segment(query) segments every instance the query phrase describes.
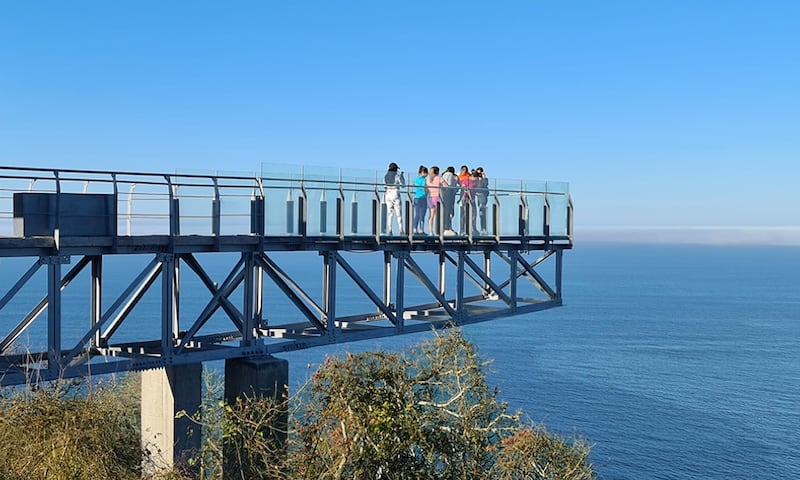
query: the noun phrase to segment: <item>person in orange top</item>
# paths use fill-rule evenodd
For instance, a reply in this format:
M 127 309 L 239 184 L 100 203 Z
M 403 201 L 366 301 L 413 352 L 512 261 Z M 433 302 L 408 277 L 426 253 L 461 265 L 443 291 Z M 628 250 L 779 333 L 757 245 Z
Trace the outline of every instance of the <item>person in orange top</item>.
M 460 193 L 460 217 L 459 232 L 462 236 L 468 234 L 470 230 L 475 228 L 475 211 L 474 194 L 475 182 L 474 171 L 471 173 L 466 165 L 461 167 L 461 171 L 459 178 L 461 188 Z

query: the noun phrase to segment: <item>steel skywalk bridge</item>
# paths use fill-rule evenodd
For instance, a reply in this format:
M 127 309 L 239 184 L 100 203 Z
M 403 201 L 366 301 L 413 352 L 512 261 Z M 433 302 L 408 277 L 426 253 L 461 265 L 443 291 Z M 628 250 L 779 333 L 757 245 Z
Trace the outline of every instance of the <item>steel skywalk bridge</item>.
M 206 361 L 260 356 L 336 343 L 422 331 L 450 323 L 463 325 L 551 308 L 562 305 L 562 254 L 572 247 L 572 206 L 566 183 L 491 180 L 487 209 L 481 213 L 476 205 L 455 208 L 454 228 L 464 228 L 464 235 L 384 235 L 386 219 L 381 172 L 314 169 L 312 175 L 297 167 L 275 167 L 251 176 L 60 170 L 0 166 L 0 380 L 4 385 L 105 373 L 194 364 Z M 294 252 L 316 252 L 320 276 L 292 274 Z M 345 313 L 354 302 L 337 291 L 346 282 L 366 306 L 361 314 Z M 379 274 L 370 278 L 363 266 L 349 257 L 354 253 L 369 253 Z M 403 190 L 405 232 L 409 232 L 413 186 Z M 112 260 L 126 256 L 144 259 L 135 269 L 114 266 Z M 203 304 L 187 300 L 186 288 L 203 290 Z M 160 297 L 160 308 L 146 308 L 142 298 Z M 486 233 L 476 225 L 485 213 Z M 108 285 L 112 277 L 118 286 L 113 293 Z M 459 208 L 468 210 L 461 225 Z M 292 305 L 291 313 L 275 304 Z

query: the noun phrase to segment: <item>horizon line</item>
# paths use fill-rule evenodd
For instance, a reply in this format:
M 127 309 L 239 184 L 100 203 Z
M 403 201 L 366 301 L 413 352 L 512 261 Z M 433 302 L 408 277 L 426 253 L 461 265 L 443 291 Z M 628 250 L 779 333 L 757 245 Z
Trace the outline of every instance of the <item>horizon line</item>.
M 582 242 L 595 243 L 637 243 L 644 244 L 707 245 L 800 246 L 800 226 L 751 226 L 575 226 L 576 243 Z

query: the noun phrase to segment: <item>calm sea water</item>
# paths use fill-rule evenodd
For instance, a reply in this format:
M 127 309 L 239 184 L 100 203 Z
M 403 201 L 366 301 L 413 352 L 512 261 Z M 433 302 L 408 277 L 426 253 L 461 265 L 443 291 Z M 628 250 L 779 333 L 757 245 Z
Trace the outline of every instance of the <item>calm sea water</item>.
M 561 432 L 577 431 L 594 445 L 591 459 L 602 479 L 751 479 L 800 478 L 800 249 L 758 247 L 610 246 L 581 246 L 568 253 L 565 269 L 565 307 L 534 315 L 536 320 L 524 324 L 513 318 L 492 324 L 492 331 L 468 330 L 487 357 L 495 358 L 493 377 L 512 406 L 522 408 L 531 418 Z
M 593 446 L 591 458 L 601 479 L 800 479 L 800 263 L 800 248 L 762 247 L 580 245 L 565 255 L 565 306 L 558 309 L 466 327 L 463 333 L 477 344 L 483 357 L 492 359 L 490 379 L 510 406 L 551 430 L 567 435 L 580 434 Z M 292 367 L 295 379 L 304 376 L 302 361 L 318 361 L 317 353 L 299 352 Z M 385 349 L 418 339 L 382 340 Z
M 464 327 L 464 335 L 476 343 L 485 358 L 494 359 L 489 372 L 490 382 L 499 387 L 501 398 L 536 422 L 542 422 L 552 431 L 583 436 L 593 447 L 590 457 L 601 479 L 800 479 L 800 248 L 596 245 L 580 245 L 565 254 L 564 308 Z M 293 384 L 300 384 L 326 353 L 380 348 L 397 349 L 430 337 L 419 334 L 287 354 Z M 137 329 L 159 317 L 159 291 L 148 294 L 130 328 Z M 199 284 L 183 289 L 181 302 L 201 309 L 209 295 Z M 319 256 L 296 272 L 319 281 Z M 86 318 L 86 302 L 65 292 L 65 306 L 75 302 L 76 317 Z M 108 268 L 107 279 L 114 271 L 132 275 L 136 268 Z M 21 267 L 3 259 L 4 272 Z M 65 328 L 65 339 L 81 334 Z M 268 315 L 285 309 L 268 305 Z M 379 278 L 381 265 L 378 260 L 374 274 Z

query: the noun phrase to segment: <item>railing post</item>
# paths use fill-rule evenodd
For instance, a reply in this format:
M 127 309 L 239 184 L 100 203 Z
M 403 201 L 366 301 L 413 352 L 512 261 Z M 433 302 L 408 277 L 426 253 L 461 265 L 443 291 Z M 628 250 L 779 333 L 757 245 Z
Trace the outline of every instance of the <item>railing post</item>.
M 352 195 L 351 206 L 351 234 L 358 234 L 358 212 L 357 193 L 354 186 L 354 190 Z
M 130 236 L 132 235 L 132 207 L 134 196 L 134 192 L 137 185 L 136 183 L 131 183 L 130 190 L 128 196 L 128 208 L 126 221 L 127 229 L 127 235 Z
M 294 234 L 294 201 L 292 198 L 292 190 L 291 185 L 288 190 L 286 202 L 286 228 L 287 234 Z
M 376 242 L 380 240 L 381 227 L 380 222 L 380 202 L 376 191 L 376 197 L 372 201 L 372 216 L 371 221 L 372 227 L 372 234 L 375 238 Z
M 327 231 L 327 207 L 328 203 L 326 197 L 326 189 L 323 187 L 320 198 L 320 208 L 319 206 L 320 214 L 319 224 L 320 226 L 320 233 L 325 234 Z
M 543 211 L 543 231 L 544 239 L 545 246 L 549 245 L 551 240 L 550 239 L 550 207 L 549 203 L 548 194 L 545 194 L 544 200 Z
M 215 176 L 212 179 L 214 187 L 214 193 L 212 199 L 212 226 L 211 224 L 212 235 L 218 238 L 221 232 L 221 204 L 219 191 L 218 180 Z
M 307 193 L 303 184 L 301 184 L 301 194 L 298 198 L 298 206 L 299 210 L 298 215 L 299 215 L 298 222 L 298 232 L 300 236 L 305 237 L 307 234 L 307 217 L 308 213 L 307 202 Z
M 175 236 L 180 235 L 180 221 L 179 200 L 177 197 L 177 186 L 172 184 L 171 178 L 167 175 L 165 177 L 169 191 L 169 204 L 170 208 L 169 215 L 170 243 L 170 252 L 174 249 Z
M 118 221 L 119 223 L 118 214 L 119 207 L 118 200 L 118 185 L 116 175 L 116 173 L 112 173 L 111 176 L 112 180 L 113 196 L 113 201 L 115 202 L 114 209 L 115 214 L 113 219 L 111 219 L 112 225 L 112 251 L 116 252 L 118 244 Z
M 250 233 L 261 236 L 265 236 L 265 220 L 264 216 L 265 200 L 263 196 L 255 196 L 251 198 L 250 219 Z
M 61 211 L 60 207 L 61 199 L 61 188 L 59 176 L 59 172 L 56 170 L 54 173 L 56 187 L 55 210 L 54 240 L 56 252 L 60 249 L 60 229 Z
M 493 204 L 492 217 L 492 222 L 493 234 L 497 242 L 501 241 L 500 240 L 500 210 L 499 199 L 495 192 Z
M 345 224 L 344 211 L 344 193 L 340 182 L 339 186 L 338 195 L 336 201 L 336 233 L 342 241 L 344 237 Z
M 572 201 L 571 196 L 568 196 L 567 215 L 567 235 L 570 243 L 573 243 L 573 235 L 574 229 L 573 231 L 574 226 L 573 224 L 574 220 L 573 213 L 573 205 Z
M 528 211 L 527 202 L 524 195 L 520 194 L 520 202 L 518 210 L 518 234 L 521 238 L 527 236 L 528 230 Z

